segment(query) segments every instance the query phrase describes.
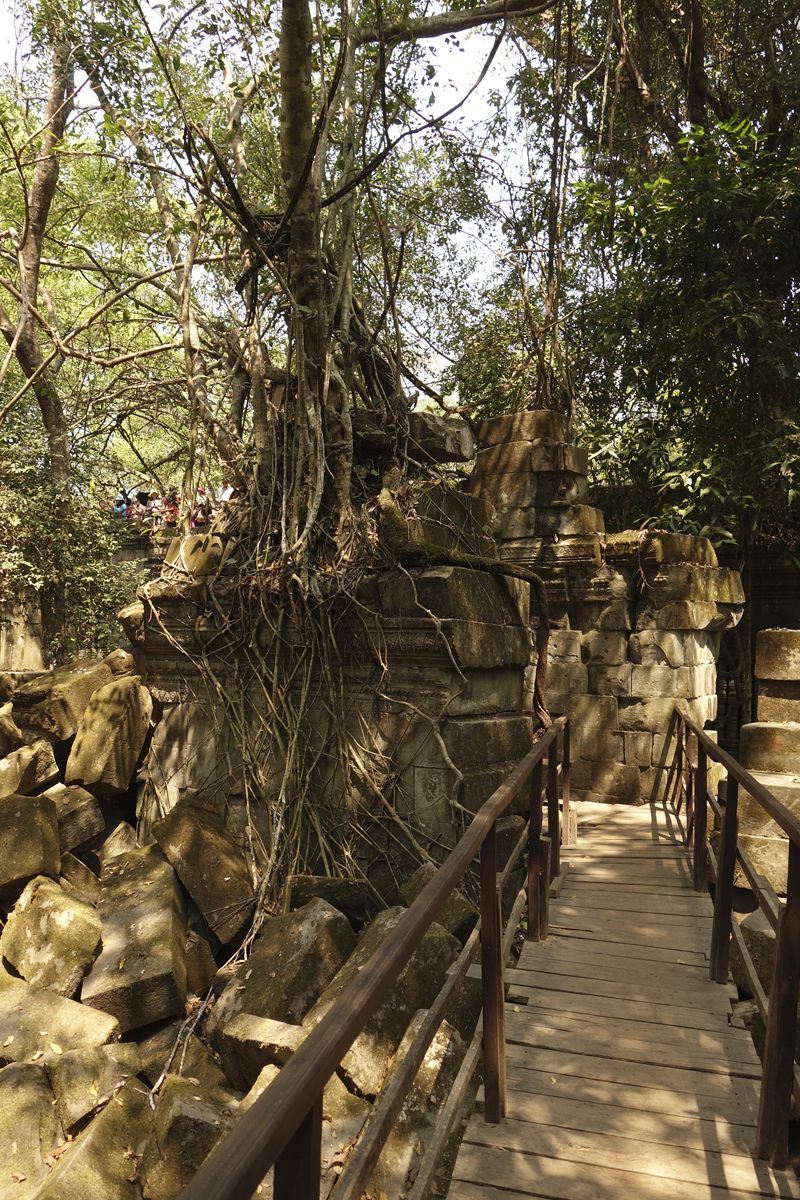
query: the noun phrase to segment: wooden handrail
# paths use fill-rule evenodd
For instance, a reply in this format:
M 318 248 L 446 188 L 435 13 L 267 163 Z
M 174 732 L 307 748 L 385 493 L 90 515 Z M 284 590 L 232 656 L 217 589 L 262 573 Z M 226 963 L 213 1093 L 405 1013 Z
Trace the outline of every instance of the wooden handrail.
M 484 1011 L 485 1103 L 487 1121 L 499 1119 L 505 1107 L 502 981 L 503 955 L 496 873 L 495 822 L 531 780 L 528 897 L 528 937 L 538 937 L 540 924 L 538 864 L 541 829 L 541 797 L 542 761 L 552 745 L 555 761 L 558 734 L 568 727 L 568 716 L 557 718 L 528 754 L 482 806 L 454 849 L 369 961 L 285 1065 L 274 1080 L 202 1166 L 181 1194 L 181 1200 L 249 1200 L 271 1166 L 275 1165 L 274 1200 L 305 1200 L 319 1195 L 320 1134 L 323 1090 L 348 1050 L 403 971 L 415 950 L 480 850 L 481 856 L 481 940 Z
M 794 1059 L 800 968 L 800 820 L 730 755 L 722 749 L 677 705 L 677 742 L 673 764 L 678 811 L 684 794 L 686 798 L 687 841 L 691 837 L 694 853 L 694 883 L 697 891 L 707 890 L 707 866 L 710 861 L 715 885 L 710 965 L 710 978 L 720 983 L 727 983 L 731 936 L 743 960 L 745 972 L 767 1027 L 756 1139 L 756 1154 L 781 1170 L 788 1164 L 788 1139 L 791 1097 L 797 1074 Z M 740 787 L 748 792 L 788 837 L 787 898 L 782 906 L 767 880 L 758 874 L 738 838 L 738 797 Z M 732 914 L 735 866 L 739 862 L 764 914 L 777 934 L 769 998 L 764 992 L 742 934 Z M 707 765 L 709 757 L 726 768 L 728 774 L 725 810 L 707 792 Z M 706 841 L 707 803 L 722 817 L 719 854 L 715 855 Z M 698 740 L 697 768 L 691 766 L 690 736 Z

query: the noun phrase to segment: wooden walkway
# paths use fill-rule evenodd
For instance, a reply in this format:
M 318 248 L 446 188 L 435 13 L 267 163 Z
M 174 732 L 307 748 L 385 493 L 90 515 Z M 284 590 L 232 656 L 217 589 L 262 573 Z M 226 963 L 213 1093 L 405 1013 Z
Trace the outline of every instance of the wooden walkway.
M 506 971 L 507 1117 L 498 1125 L 488 1125 L 479 1113 L 468 1122 L 449 1189 L 452 1200 L 518 1200 L 525 1196 L 570 1200 L 750 1200 L 753 1196 L 800 1197 L 794 1172 L 774 1172 L 752 1154 L 758 1109 L 760 1065 L 749 1034 L 730 1016 L 736 988 L 711 983 L 707 977 L 712 914 L 710 898 L 693 892 L 691 865 L 675 815 L 663 807 L 578 805 L 579 846 L 561 853 L 571 866 L 560 898 L 551 905 L 550 937 L 544 944 L 526 943 L 517 968 Z

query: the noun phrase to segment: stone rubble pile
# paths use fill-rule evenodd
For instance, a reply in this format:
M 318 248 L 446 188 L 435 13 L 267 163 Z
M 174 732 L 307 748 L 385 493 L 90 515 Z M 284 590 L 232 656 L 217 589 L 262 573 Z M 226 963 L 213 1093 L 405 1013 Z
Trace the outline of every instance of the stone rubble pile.
M 733 627 L 742 616 L 744 596 L 738 572 L 720 568 L 709 540 L 670 532 L 605 534 L 602 511 L 587 505 L 588 459 L 586 451 L 570 443 L 566 417 L 550 410 L 487 419 L 479 427 L 475 470 L 468 482 L 469 494 L 495 505 L 501 559 L 529 567 L 544 578 L 550 605 L 550 643 L 546 699 L 552 714 L 569 713 L 574 721 L 572 740 L 572 795 L 581 800 L 637 803 L 661 798 L 666 781 L 665 746 L 676 701 L 701 725 L 716 717 L 716 665 L 721 630 Z M 532 705 L 535 654 L 526 673 L 526 706 Z
M 43 1200 L 169 1200 L 178 1195 L 213 1148 L 276 1075 L 403 915 L 402 904 L 376 913 L 374 893 L 362 882 L 296 876 L 286 889 L 284 915 L 265 918 L 245 961 L 232 958 L 253 923 L 254 887 L 245 855 L 217 811 L 184 798 L 139 841 L 136 824 L 137 776 L 158 716 L 134 655 L 120 649 L 101 662 L 87 659 L 41 675 L 13 690 L 0 710 L 4 757 L 0 761 L 0 912 L 0 1197 Z M 322 1195 L 327 1198 L 368 1119 L 388 1072 L 396 1069 L 478 916 L 475 907 L 457 891 L 325 1090 Z M 480 999 L 474 988 L 462 998 L 430 1048 L 369 1187 L 396 1198 L 407 1189 L 474 1029 Z M 407 882 L 408 904 L 430 877 L 430 865 Z M 510 849 L 516 825 L 502 843 Z

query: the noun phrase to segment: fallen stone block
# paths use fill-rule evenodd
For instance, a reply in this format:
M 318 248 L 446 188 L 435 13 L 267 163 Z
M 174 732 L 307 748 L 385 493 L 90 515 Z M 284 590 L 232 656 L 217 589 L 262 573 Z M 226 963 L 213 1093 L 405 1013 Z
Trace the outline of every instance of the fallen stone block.
M 168 1075 L 161 1091 L 156 1111 L 153 1131 L 144 1149 L 141 1167 L 142 1191 L 146 1200 L 171 1200 L 179 1195 L 231 1125 L 238 1105 L 232 1094 L 219 1089 L 211 1089 L 172 1074 Z
M 376 1095 L 380 1088 L 389 1058 L 398 1047 L 412 1015 L 418 1008 L 429 1006 L 443 985 L 447 969 L 461 951 L 458 940 L 434 923 L 388 995 L 373 1015 L 342 1061 L 342 1070 L 364 1096 Z M 376 917 L 363 933 L 355 950 L 302 1022 L 309 1032 L 320 1021 L 401 919 L 407 910 L 398 907 L 387 909 Z
M 16 1197 L 25 1200 L 32 1196 L 50 1172 L 44 1158 L 60 1143 L 61 1134 L 52 1092 L 43 1067 L 26 1063 L 9 1065 L 0 1070 L 0 1197 Z
M 100 880 L 88 866 L 70 853 L 61 855 L 60 877 L 59 881 L 64 890 L 89 904 L 96 906 L 102 893 L 102 885 Z
M 186 970 L 187 992 L 196 995 L 204 994 L 216 975 L 217 969 L 211 948 L 208 940 L 195 930 L 189 929 L 186 936 Z
M 408 414 L 408 427 L 409 435 L 408 452 L 411 458 L 416 460 L 440 463 L 452 462 L 463 463 L 472 462 L 475 448 L 473 435 L 466 422 L 458 418 L 444 418 L 432 413 L 417 411 Z
M 139 1200 L 141 1193 L 138 1177 L 138 1161 L 146 1146 L 153 1125 L 146 1086 L 132 1077 L 58 1159 L 45 1183 L 36 1195 L 36 1200 L 129 1200 Z
M 739 840 L 752 862 L 756 872 L 766 876 L 776 893 L 781 896 L 786 896 L 788 863 L 788 839 L 752 835 L 747 833 L 740 833 Z M 744 888 L 750 887 L 741 865 L 737 861 L 734 876 L 734 886 Z M 715 833 L 712 837 L 712 845 L 717 849 L 719 835 Z
M 0 1058 L 8 1062 L 29 1061 L 45 1063 L 61 1053 L 74 1049 L 93 1047 L 120 1040 L 120 1028 L 115 1018 L 54 994 L 40 989 L 0 971 Z
M 297 1025 L 312 1007 L 337 974 L 356 946 L 355 933 L 346 917 L 321 899 L 314 899 L 302 908 L 288 915 L 268 920 L 253 945 L 249 958 L 228 984 L 211 1012 L 207 1026 L 209 1035 L 230 1022 L 240 1011 Z
M 103 875 L 106 869 L 116 859 L 122 855 L 129 853 L 137 849 L 137 839 L 135 829 L 122 817 L 119 809 L 115 806 L 106 813 L 103 833 L 95 840 L 94 853 Z
M 74 995 L 94 958 L 101 933 L 101 920 L 94 907 L 68 895 L 55 880 L 38 875 L 28 883 L 10 914 L 0 937 L 0 952 L 25 980 L 33 986 L 67 997 Z
M 186 915 L 177 877 L 157 846 L 122 854 L 105 867 L 103 874 L 103 891 L 98 907 L 103 927 L 103 949 L 82 987 L 82 1003 L 114 1015 L 123 1031 L 140 1027 L 183 1011 L 186 993 L 185 943 Z
M 141 1060 L 136 1043 L 121 1042 L 111 1045 L 69 1051 L 53 1058 L 47 1065 L 47 1073 L 56 1102 L 60 1119 L 65 1132 L 72 1132 L 84 1118 L 109 1101 L 129 1079 L 138 1075 L 141 1069 Z
M 191 534 L 185 537 L 173 537 L 165 557 L 165 565 L 182 569 L 197 577 L 215 575 L 221 568 L 225 561 L 227 546 L 225 539 L 215 534 Z
M 145 622 L 144 605 L 142 601 L 135 600 L 118 611 L 117 617 L 127 638 L 132 645 L 143 647 L 145 642 Z
M 776 939 L 771 925 L 759 907 L 743 919 L 739 926 L 746 946 L 752 959 L 759 980 L 768 996 L 771 988 Z M 745 972 L 737 942 L 734 938 L 731 942 L 731 971 L 738 986 L 748 995 L 752 992 L 751 985 Z
M 455 888 L 451 893 L 444 907 L 437 916 L 436 921 L 443 928 L 464 943 L 477 922 L 479 915 L 477 908 L 471 903 L 459 888 Z M 401 896 L 409 907 L 417 897 L 438 872 L 438 865 L 430 862 L 421 866 L 401 888 Z
M 59 773 L 51 745 L 47 742 L 39 740 L 19 748 L 0 760 L 0 799 L 15 795 L 26 795 L 47 786 L 57 779 Z
M 756 639 L 756 651 L 755 672 L 756 678 L 768 680 L 800 680 L 800 630 L 786 629 L 767 629 L 758 631 Z
M 544 438 L 557 442 L 569 442 L 569 421 L 565 415 L 549 409 L 513 413 L 481 420 L 477 428 L 477 439 L 479 446 L 483 448 L 518 441 L 533 441 Z
M 252 1087 L 264 1066 L 271 1064 L 282 1067 L 302 1044 L 308 1034 L 302 1026 L 289 1024 L 240 1012 L 217 1036 L 217 1045 L 226 1075 L 234 1087 L 246 1091 Z
M 746 769 L 781 774 L 793 774 L 800 773 L 800 725 L 787 725 L 770 722 L 756 722 L 741 726 L 739 760 Z
M 147 689 L 142 686 L 140 675 L 115 679 L 93 693 L 81 720 L 67 764 L 65 782 L 82 784 L 105 796 L 124 793 L 129 787 L 148 729 L 152 712 L 152 699 Z
M 592 791 L 605 793 L 617 797 L 620 802 L 636 803 L 641 800 L 641 783 L 639 767 L 616 762 L 594 761 L 592 765 Z
M 141 1072 L 150 1086 L 154 1087 L 162 1075 L 167 1073 L 198 1081 L 203 1087 L 227 1089 L 230 1085 L 227 1077 L 211 1052 L 196 1035 L 183 1028 L 183 1020 L 175 1020 L 137 1042 L 142 1065 Z
M 376 903 L 367 881 L 341 877 L 331 877 L 300 875 L 293 875 L 288 878 L 284 895 L 284 913 L 287 914 L 302 907 L 314 898 L 322 899 L 344 914 L 356 929 L 360 929 L 375 915 Z
M 88 703 L 94 692 L 114 679 L 114 673 L 105 661 L 82 659 L 37 678 L 15 690 L 12 701 L 14 720 L 22 730 L 39 730 L 39 736 L 45 736 L 54 741 L 66 740 L 74 735 Z
M 45 790 L 44 794 L 55 802 L 58 825 L 59 842 L 62 855 L 69 851 L 90 841 L 104 829 L 105 821 L 98 800 L 90 793 L 77 785 L 69 786 L 59 783 Z
M 60 856 L 56 807 L 51 798 L 42 796 L 11 796 L 0 801 L 0 900 L 10 904 L 16 901 L 28 881 L 35 876 L 43 874 L 57 879 L 60 868 Z
M 10 701 L 0 708 L 0 759 L 18 749 L 25 743 L 22 733 L 13 720 L 12 705 Z
M 627 697 L 631 695 L 632 683 L 632 674 L 636 669 L 631 663 L 624 663 L 614 666 L 604 666 L 592 665 L 588 667 L 589 679 L 589 690 L 592 694 Z
M 778 723 L 800 723 L 800 681 L 779 681 L 763 679 L 758 681 L 757 711 L 756 715 L 759 722 Z
M 254 893 L 245 856 L 228 831 L 216 812 L 181 801 L 168 815 L 152 826 L 152 832 L 186 889 L 201 911 L 210 929 L 223 945 L 233 941 L 249 923 L 254 901 Z
M 620 631 L 611 632 L 607 631 L 593 630 L 583 634 L 578 633 L 580 648 L 580 658 L 582 662 L 589 665 L 606 666 L 617 666 L 627 662 L 628 639 L 625 633 Z

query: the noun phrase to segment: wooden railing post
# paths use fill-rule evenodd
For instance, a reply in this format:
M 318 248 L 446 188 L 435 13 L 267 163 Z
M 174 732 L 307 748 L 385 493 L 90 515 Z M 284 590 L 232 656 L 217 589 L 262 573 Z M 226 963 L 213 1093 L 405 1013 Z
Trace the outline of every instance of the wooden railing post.
M 538 941 L 542 942 L 548 939 L 549 933 L 550 868 L 552 845 L 551 839 L 547 836 L 541 836 L 541 865 L 539 881 L 539 918 Z
M 570 769 L 571 765 L 570 748 L 570 732 L 571 724 L 568 719 L 563 732 L 562 781 L 562 845 L 567 846 L 572 845 L 570 823 Z
M 727 983 L 728 975 L 734 874 L 735 870 L 738 829 L 738 782 L 729 775 L 727 782 L 725 813 L 723 817 L 715 895 L 711 948 L 710 979 L 719 983 Z
M 531 778 L 531 790 L 529 827 L 527 896 L 528 900 L 527 913 L 527 940 L 540 941 L 540 886 L 539 882 L 541 862 L 542 794 L 542 781 L 543 769 L 540 760 L 534 767 Z
M 551 745 L 548 755 L 547 786 L 547 796 L 548 816 L 547 831 L 552 844 L 551 851 L 550 880 L 554 879 L 560 872 L 560 830 L 558 792 L 558 771 L 557 738 Z
M 319 1200 L 321 1164 L 321 1140 L 323 1113 L 323 1098 L 321 1094 L 275 1162 L 274 1171 L 274 1200 Z
M 676 746 L 675 765 L 676 772 L 674 806 L 676 812 L 679 813 L 681 808 L 683 797 L 683 764 L 684 730 L 683 718 L 679 715 L 678 721 Z
M 499 1123 L 505 1111 L 505 1043 L 503 1033 L 504 982 L 503 977 L 502 930 L 496 883 L 496 822 L 494 822 L 481 847 L 481 885 L 480 902 L 481 924 L 481 958 L 483 1017 L 484 1095 L 485 1120 L 489 1123 Z
M 800 846 L 790 840 L 788 856 L 787 900 L 780 910 L 769 1005 L 755 1152 L 759 1158 L 768 1159 L 774 1168 L 783 1169 L 788 1164 L 788 1137 L 793 1073 L 800 967 Z
M 687 728 L 685 738 L 685 747 L 684 754 L 686 785 L 686 822 L 687 844 L 691 844 L 694 824 L 694 776 L 691 751 L 692 741 L 692 731 Z
M 707 751 L 698 738 L 698 764 L 696 773 L 694 831 L 694 845 L 693 878 L 695 890 L 702 893 L 707 891 L 708 886 L 707 877 L 708 862 L 707 843 Z

